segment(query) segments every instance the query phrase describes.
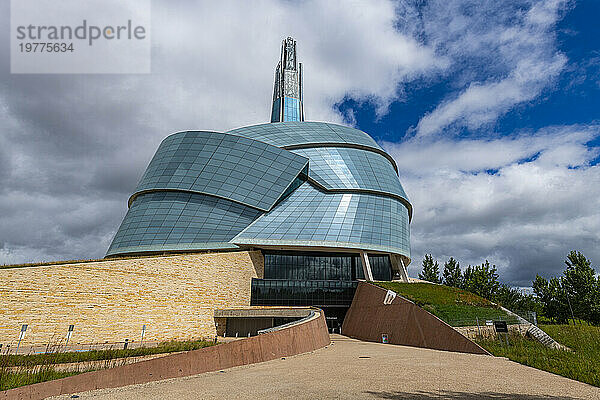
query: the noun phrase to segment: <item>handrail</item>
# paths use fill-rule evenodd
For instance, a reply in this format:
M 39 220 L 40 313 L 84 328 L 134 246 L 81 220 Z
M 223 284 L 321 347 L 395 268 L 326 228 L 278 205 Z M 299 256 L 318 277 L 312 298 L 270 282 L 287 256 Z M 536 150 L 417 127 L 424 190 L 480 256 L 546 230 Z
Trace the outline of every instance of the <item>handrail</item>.
M 317 315 L 317 311 L 316 313 L 315 310 L 311 310 L 308 316 L 305 317 L 298 320 L 274 327 L 264 329 L 260 330 L 257 331 L 258 335 L 276 331 L 283 329 L 302 323 L 307 322 Z

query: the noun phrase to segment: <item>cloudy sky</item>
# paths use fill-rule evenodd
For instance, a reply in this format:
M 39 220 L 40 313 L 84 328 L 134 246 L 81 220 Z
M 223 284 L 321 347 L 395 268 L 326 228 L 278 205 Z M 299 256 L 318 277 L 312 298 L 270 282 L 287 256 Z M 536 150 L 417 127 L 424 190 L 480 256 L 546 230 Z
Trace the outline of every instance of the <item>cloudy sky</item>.
M 416 276 L 424 253 L 431 253 L 441 262 L 453 255 L 464 266 L 488 260 L 498 266 L 503 282 L 526 287 L 537 272 L 547 276 L 562 272 L 565 255 L 574 248 L 583 252 L 597 266 L 600 262 L 600 114 L 600 28 L 595 18 L 600 14 L 599 3 L 551 0 L 496 1 L 468 0 L 356 1 L 158 2 L 152 2 L 152 73 L 135 75 L 10 75 L 9 50 L 9 1 L 0 2 L 0 21 L 3 36 L 0 46 L 0 264 L 102 257 L 125 213 L 127 199 L 161 140 L 172 132 L 185 129 L 224 130 L 268 121 L 273 76 L 282 37 L 295 36 L 305 75 L 305 107 L 307 119 L 342 123 L 366 130 L 392 154 L 399 164 L 401 180 L 414 206 L 411 275 Z

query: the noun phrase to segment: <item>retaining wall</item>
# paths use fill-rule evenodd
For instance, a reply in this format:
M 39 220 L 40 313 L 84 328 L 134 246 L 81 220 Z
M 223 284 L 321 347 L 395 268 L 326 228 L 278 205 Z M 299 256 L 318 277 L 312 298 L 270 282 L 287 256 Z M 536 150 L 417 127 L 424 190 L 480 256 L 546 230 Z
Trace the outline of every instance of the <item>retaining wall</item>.
M 17 399 L 25 399 L 34 400 L 62 394 L 69 394 L 104 388 L 112 388 L 198 374 L 243 365 L 257 363 L 308 352 L 327 346 L 330 340 L 324 316 L 319 310 L 313 318 L 283 329 L 248 338 L 201 349 L 140 362 L 105 370 L 96 371 L 0 392 L 0 400 Z
M 493 326 L 482 325 L 480 326 L 455 327 L 455 329 L 470 339 L 476 339 L 477 337 L 490 338 L 496 338 L 498 335 L 495 330 Z M 518 334 L 524 337 L 531 325 L 532 324 L 526 323 L 528 324 L 514 324 L 506 325 L 510 333 Z
M 382 342 L 382 334 L 387 334 L 389 343 L 442 350 L 478 354 L 489 354 L 489 353 L 438 318 L 415 304 L 399 295 L 389 304 L 383 304 L 388 290 L 362 281 L 358 286 L 351 306 L 346 315 L 342 328 L 342 333 L 347 336 L 362 340 L 378 342 Z

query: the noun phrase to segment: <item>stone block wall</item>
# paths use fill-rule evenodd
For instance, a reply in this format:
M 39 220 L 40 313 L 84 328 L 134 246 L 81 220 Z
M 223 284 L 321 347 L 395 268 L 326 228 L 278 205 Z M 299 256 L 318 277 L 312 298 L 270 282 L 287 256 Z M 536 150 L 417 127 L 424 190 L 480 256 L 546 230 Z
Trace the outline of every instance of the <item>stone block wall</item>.
M 174 339 L 211 338 L 216 334 L 213 314 L 214 308 L 249 306 L 250 300 L 251 278 L 262 276 L 263 260 L 259 251 L 239 251 L 216 253 L 196 253 L 128 259 L 6 269 L 0 269 L 0 343 L 15 345 L 18 340 L 21 324 L 29 324 L 22 346 L 64 343 L 69 324 L 76 325 L 69 343 L 99 343 L 129 340 L 140 341 L 142 325 L 147 326 L 144 341 L 161 341 Z
M 470 339 L 477 339 L 478 337 L 489 338 L 496 338 L 497 336 L 494 326 L 488 326 L 484 324 L 480 326 L 457 327 L 453 328 L 455 329 Z M 524 337 L 531 324 L 512 324 L 507 326 L 510 333 L 513 334 L 518 334 Z

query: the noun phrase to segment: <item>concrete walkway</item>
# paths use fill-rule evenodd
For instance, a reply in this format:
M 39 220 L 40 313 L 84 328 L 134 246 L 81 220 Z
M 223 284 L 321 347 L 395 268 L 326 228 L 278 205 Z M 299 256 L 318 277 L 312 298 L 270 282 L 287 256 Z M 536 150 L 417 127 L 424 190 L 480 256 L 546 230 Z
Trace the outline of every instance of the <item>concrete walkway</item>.
M 500 358 L 363 342 L 332 334 L 332 344 L 326 348 L 310 353 L 263 363 L 193 376 L 114 389 L 106 389 L 79 394 L 79 398 L 100 400 L 109 399 L 131 400 L 148 399 L 281 399 L 408 399 L 412 400 L 443 399 L 510 399 L 543 400 L 600 399 L 600 389 L 581 383 L 531 368 Z M 58 399 L 68 399 L 72 396 L 59 396 Z

